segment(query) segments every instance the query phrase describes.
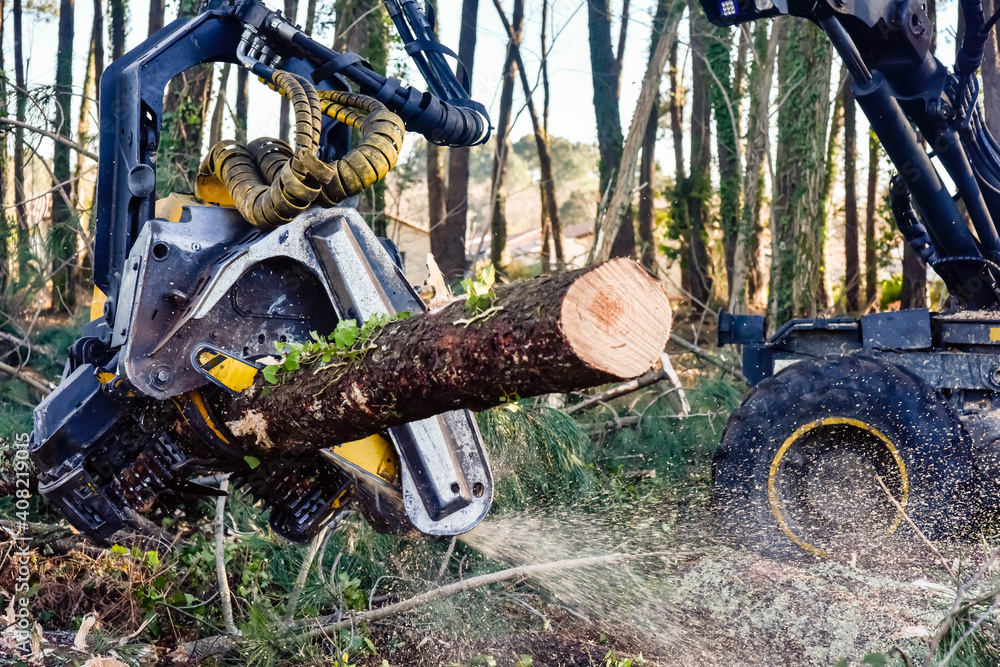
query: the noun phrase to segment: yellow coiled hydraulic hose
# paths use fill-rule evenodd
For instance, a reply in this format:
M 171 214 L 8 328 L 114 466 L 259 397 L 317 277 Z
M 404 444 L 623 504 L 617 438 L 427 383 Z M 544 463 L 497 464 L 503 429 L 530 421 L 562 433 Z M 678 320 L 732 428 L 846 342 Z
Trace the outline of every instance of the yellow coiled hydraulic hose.
M 275 138 L 259 138 L 244 146 L 230 140 L 220 142 L 212 147 L 200 166 L 196 195 L 202 200 L 201 191 L 210 189 L 216 182 L 224 186 L 235 206 L 247 221 L 256 226 L 271 229 L 289 222 L 312 205 L 329 207 L 361 192 L 383 178 L 396 164 L 404 136 L 404 123 L 375 98 L 339 91 L 317 91 L 308 80 L 288 72 L 276 71 L 266 83 L 290 100 L 295 115 L 296 127 L 295 148 Z M 359 145 L 342 158 L 328 165 L 317 157 L 323 115 L 356 128 L 362 135 Z

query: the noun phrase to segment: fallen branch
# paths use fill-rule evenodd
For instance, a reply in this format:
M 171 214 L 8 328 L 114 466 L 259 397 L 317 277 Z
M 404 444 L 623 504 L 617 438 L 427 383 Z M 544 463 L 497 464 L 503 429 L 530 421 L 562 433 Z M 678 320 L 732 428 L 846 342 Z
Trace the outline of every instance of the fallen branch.
M 225 628 L 228 634 L 239 636 L 241 632 L 235 625 L 227 572 L 225 565 L 225 509 L 226 493 L 229 483 L 228 476 L 224 476 L 219 485 L 220 494 L 216 499 L 215 536 L 215 554 L 217 573 L 217 578 Z
M 24 368 L 19 368 L 0 362 L 0 372 L 7 374 L 20 380 L 29 386 L 40 392 L 45 396 L 49 395 L 55 387 L 52 384 L 42 378 L 36 376 L 28 371 Z
M 624 563 L 633 560 L 648 558 L 687 555 L 677 552 L 660 551 L 635 554 L 616 553 L 607 555 L 557 561 L 540 564 L 520 566 L 463 580 L 431 590 L 399 602 L 368 611 L 347 615 L 340 613 L 314 619 L 315 627 L 299 625 L 291 628 L 283 628 L 289 633 L 294 633 L 301 639 L 322 635 L 327 631 L 350 627 L 405 613 L 421 606 L 484 586 L 516 579 L 522 579 L 571 570 Z M 198 660 L 227 653 L 235 646 L 233 640 L 227 636 L 215 636 L 186 643 L 173 654 L 174 661 Z
M 565 413 L 571 415 L 607 401 L 620 397 L 669 378 L 664 368 L 658 368 L 648 372 L 636 379 L 615 385 L 604 391 L 588 397 L 581 402 L 564 409 Z
M 726 373 L 747 384 L 750 384 L 739 368 L 730 364 L 681 337 L 675 334 L 671 333 L 670 340 L 678 345 L 688 352 L 724 371 Z

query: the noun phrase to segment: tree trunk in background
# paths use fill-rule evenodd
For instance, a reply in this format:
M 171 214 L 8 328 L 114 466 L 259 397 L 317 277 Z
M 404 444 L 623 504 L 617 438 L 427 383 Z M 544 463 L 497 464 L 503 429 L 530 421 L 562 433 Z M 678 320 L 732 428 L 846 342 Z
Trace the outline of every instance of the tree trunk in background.
M 459 147 L 448 150 L 448 181 L 444 222 L 439 229 L 439 233 L 430 235 L 432 251 L 443 274 L 449 282 L 461 279 L 466 271 L 465 246 L 468 214 L 469 148 Z M 478 21 L 479 0 L 463 0 L 458 55 L 472 81 Z
M 305 24 L 304 30 L 306 34 L 311 36 L 313 32 L 316 12 L 316 0 L 308 0 L 307 5 Z M 432 4 L 433 0 L 431 0 Z
M 59 312 L 72 312 L 75 305 L 74 282 L 74 269 L 77 240 L 74 213 L 68 205 L 67 200 L 71 195 L 70 147 L 62 143 L 55 143 L 53 151 L 53 173 L 55 180 L 52 196 L 51 230 L 49 236 L 50 255 L 52 260 L 52 310 Z M 73 41 L 74 35 L 74 0 L 61 0 L 60 7 L 58 35 L 55 91 L 57 132 L 68 139 L 71 135 Z
M 7 199 L 7 174 L 8 170 L 7 155 L 7 131 L 0 135 L 0 303 L 3 303 L 3 298 L 12 275 L 12 263 L 9 254 L 9 239 L 11 230 L 8 217 L 6 213 Z M 7 77 L 0 77 L 0 113 L 5 117 L 9 116 Z M 0 47 L 4 43 L 5 24 L 4 15 L 6 9 L 4 0 L 0 0 Z M 2 49 L 0 48 L 0 72 L 5 71 L 5 66 Z
M 279 124 L 279 139 L 290 144 L 290 101 L 283 95 L 280 99 Z M 298 4 L 298 0 L 284 0 L 284 15 L 294 26 L 297 22 Z
M 149 13 L 147 35 L 148 37 L 163 28 L 165 24 L 165 0 L 150 0 L 149 5 Z
M 248 100 L 248 70 L 240 66 L 237 71 L 237 84 L 235 106 L 234 112 L 235 138 L 238 143 L 247 144 Z
M 492 238 L 491 243 L 491 261 L 495 267 L 503 267 L 507 236 L 507 222 L 505 212 L 505 199 L 506 169 L 509 147 L 508 137 L 512 113 L 514 87 L 517 79 L 516 49 L 520 43 L 523 23 L 524 7 L 524 0 L 514 0 L 512 16 L 512 25 L 513 37 L 509 39 L 504 67 L 499 112 L 497 120 L 491 182 L 491 206 L 490 221 Z M 543 261 L 543 272 L 548 268 Z M 543 257 L 546 250 L 543 246 Z
M 384 11 L 380 0 L 337 0 L 335 4 L 336 20 L 335 44 L 338 48 L 359 54 L 368 61 L 377 73 L 385 75 L 388 62 L 387 37 Z M 358 209 L 376 235 L 385 237 L 385 198 L 386 186 L 384 180 L 379 180 L 361 194 Z M 292 2 L 297 4 L 297 0 L 285 0 L 287 8 Z
M 112 54 L 112 60 L 116 60 L 124 55 L 125 51 L 127 0 L 110 0 L 111 28 Z M 194 15 L 197 11 L 197 4 L 193 10 L 189 15 Z
M 655 145 L 659 123 L 660 103 L 659 87 L 657 88 L 643 138 L 639 180 L 640 184 L 638 218 L 639 260 L 648 270 L 655 271 L 656 246 L 653 232 L 655 225 Z M 653 57 L 659 33 L 663 30 L 671 0 L 658 0 L 651 33 L 650 58 Z M 670 51 L 672 55 L 676 49 L 676 37 Z
M 170 80 L 164 100 L 163 126 L 158 154 L 157 191 L 164 194 L 175 192 L 193 192 L 195 177 L 201 161 L 203 137 L 206 132 L 214 80 L 214 64 L 203 64 L 192 68 Z M 194 16 L 200 6 L 199 0 L 181 0 L 178 12 L 180 18 Z M 124 0 L 112 0 L 112 7 L 117 3 L 124 7 Z M 124 44 L 124 35 L 122 35 L 122 48 Z
M 597 128 L 598 145 L 600 150 L 599 173 L 600 193 L 602 197 L 614 190 L 615 172 L 620 165 L 624 141 L 620 118 L 618 89 L 619 77 L 619 64 L 611 42 L 611 18 L 608 0 L 587 0 L 588 10 L 588 28 L 593 89 L 593 98 Z M 616 236 L 612 252 L 612 257 L 624 257 L 633 256 L 635 252 L 635 241 L 631 207 L 623 216 L 621 225 Z
M 548 55 L 550 47 L 548 36 L 550 18 L 549 5 L 549 0 L 542 0 L 542 23 L 540 33 L 541 50 L 540 67 L 542 78 L 543 99 L 542 126 L 546 138 L 550 137 L 549 128 L 550 85 L 548 71 Z M 543 272 L 548 272 L 550 265 L 550 240 L 554 238 L 558 239 L 558 262 L 562 265 L 564 261 L 562 254 L 562 228 L 554 229 L 548 215 L 548 209 L 545 204 L 545 195 L 544 184 L 540 183 L 539 191 L 541 206 L 540 222 L 542 234 L 541 261 Z
M 860 273 L 859 260 L 858 231 L 858 218 L 856 188 L 856 168 L 857 152 L 856 129 L 856 110 L 851 85 L 846 85 L 843 91 L 844 123 L 844 176 L 845 198 L 845 285 L 846 307 L 848 312 L 857 314 L 859 309 Z
M 94 74 L 95 46 L 92 34 L 84 74 L 84 81 L 82 87 L 82 94 L 76 134 L 77 141 L 82 145 L 86 145 L 90 127 L 91 101 L 95 97 Z M 88 207 L 84 204 L 85 184 L 81 176 L 88 159 L 81 153 L 77 153 L 73 177 L 74 181 L 72 186 L 74 206 L 79 210 Z
M 216 101 L 211 123 L 210 130 L 209 146 L 213 146 L 222 140 L 223 122 L 227 104 L 227 87 L 231 69 L 231 63 L 226 63 L 222 69 L 219 82 L 219 91 L 216 97 Z
M 697 311 L 709 304 L 713 291 L 713 282 L 711 262 L 708 252 L 708 208 L 706 200 L 710 193 L 711 130 L 710 123 L 711 108 L 708 97 L 708 68 L 705 62 L 706 40 L 710 39 L 711 27 L 699 6 L 689 3 L 689 25 L 692 54 L 691 121 L 690 144 L 690 173 L 685 182 L 685 197 L 687 208 L 687 235 L 691 278 L 690 293 L 697 302 L 693 304 Z
M 709 33 L 705 55 L 714 76 L 709 84 L 712 107 L 715 119 L 717 158 L 719 173 L 719 216 L 722 232 L 728 290 L 727 296 L 731 298 L 736 289 L 734 277 L 734 255 L 739 229 L 741 190 L 741 179 L 738 141 L 741 135 L 739 109 L 733 106 L 738 103 L 739 97 L 730 76 L 733 33 L 731 29 L 714 27 Z
M 764 162 L 769 149 L 768 120 L 769 98 L 774 74 L 777 46 L 780 40 L 780 27 L 784 22 L 772 22 L 772 35 L 768 38 L 766 23 L 760 22 L 754 27 L 753 39 L 755 56 L 748 77 L 749 99 L 746 166 L 744 188 L 744 201 L 734 257 L 733 280 L 737 289 L 730 292 L 729 309 L 732 313 L 746 312 L 750 304 L 756 301 L 763 286 L 759 258 L 759 239 L 763 231 L 761 219 L 764 185 Z
M 92 27 L 92 43 L 94 62 L 94 78 L 96 94 L 99 95 L 100 89 L 100 81 L 104 71 L 105 63 L 104 21 L 103 14 L 103 0 L 94 0 L 94 13 Z
M 542 126 L 533 101 L 531 84 L 528 79 L 520 53 L 520 47 L 514 37 L 514 31 L 503 10 L 500 0 L 494 0 L 495 7 L 511 42 L 513 54 L 533 129 L 540 168 L 540 184 L 542 192 L 542 205 L 547 209 L 546 213 L 552 227 L 554 246 L 558 263 L 562 265 L 564 261 L 559 221 L 559 217 L 549 141 Z
M 30 235 L 25 204 L 24 175 L 24 128 L 16 127 L 14 131 L 13 175 L 14 179 L 15 217 L 17 241 L 18 287 L 24 286 L 28 279 L 31 252 L 30 245 Z M 13 0 L 14 58 L 15 82 L 17 87 L 15 107 L 16 119 L 20 122 L 25 122 L 26 112 L 26 102 L 25 95 L 19 91 L 26 89 L 23 54 L 23 35 L 22 28 L 23 20 L 21 0 Z
M 823 195 L 827 122 L 830 108 L 829 90 L 832 49 L 824 33 L 807 21 L 795 18 L 788 21 L 784 27 L 778 57 L 779 86 L 778 97 L 784 101 L 779 111 L 774 194 L 774 229 L 772 237 L 772 307 L 776 323 L 782 323 L 794 316 L 814 316 L 825 307 L 824 258 L 823 254 L 825 218 Z M 795 85 L 794 94 L 784 96 Z
M 840 82 L 834 95 L 832 114 L 829 124 L 829 130 L 826 134 L 827 139 L 826 148 L 826 158 L 823 184 L 822 189 L 822 196 L 824 211 L 829 213 L 828 209 L 832 200 L 831 194 L 834 180 L 836 180 L 838 165 L 836 158 L 837 147 L 843 125 L 844 99 L 844 90 L 848 85 L 848 75 L 846 69 L 841 68 Z
M 998 61 L 997 38 L 995 28 L 989 32 L 983 56 L 982 67 L 983 86 L 981 92 L 985 113 L 986 124 L 994 136 L 1000 136 L 1000 65 Z M 987 18 L 991 17 L 998 4 L 992 0 L 983 0 L 983 10 Z
M 866 208 L 865 259 L 866 271 L 866 310 L 874 304 L 877 294 L 877 264 L 875 218 L 875 206 L 878 193 L 878 178 L 880 145 L 874 133 L 869 132 L 869 155 Z
M 432 252 L 437 252 L 435 242 L 443 232 L 445 221 L 445 201 L 446 189 L 442 161 L 444 150 L 435 144 L 426 141 L 426 159 L 428 202 L 428 225 L 432 248 Z M 430 6 L 435 13 L 437 12 L 437 0 L 429 0 Z
M 927 308 L 927 268 L 925 262 L 904 238 L 902 243 L 903 247 L 901 301 L 900 308 Z M 982 70 L 984 82 L 983 92 L 987 127 L 996 135 L 1000 126 L 997 121 L 1000 120 L 1000 75 L 997 71 L 996 36 L 995 30 L 991 30 L 984 54 Z M 927 13 L 932 24 L 931 45 L 931 52 L 935 53 L 937 32 L 935 3 L 931 0 L 927 4 Z M 986 1 L 983 7 L 988 16 L 995 10 L 996 4 Z
M 669 112 L 674 161 L 675 184 L 671 196 L 671 225 L 668 229 L 668 238 L 680 241 L 679 263 L 682 289 L 691 291 L 691 277 L 689 255 L 689 245 L 686 232 L 688 221 L 685 192 L 686 172 L 683 150 L 683 119 L 684 107 L 683 72 L 679 72 L 677 43 L 675 42 L 668 59 L 668 73 L 670 90 L 669 97 Z

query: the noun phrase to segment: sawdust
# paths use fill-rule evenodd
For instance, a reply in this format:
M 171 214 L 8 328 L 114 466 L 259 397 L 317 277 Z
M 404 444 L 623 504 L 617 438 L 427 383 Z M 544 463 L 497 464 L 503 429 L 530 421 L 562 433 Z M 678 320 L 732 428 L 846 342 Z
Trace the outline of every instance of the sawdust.
M 256 443 L 265 449 L 269 449 L 275 446 L 268 435 L 266 430 L 267 422 L 263 414 L 256 410 L 250 408 L 241 418 L 237 420 L 226 422 L 226 425 L 235 436 L 240 437 L 248 435 L 252 435 L 256 437 Z

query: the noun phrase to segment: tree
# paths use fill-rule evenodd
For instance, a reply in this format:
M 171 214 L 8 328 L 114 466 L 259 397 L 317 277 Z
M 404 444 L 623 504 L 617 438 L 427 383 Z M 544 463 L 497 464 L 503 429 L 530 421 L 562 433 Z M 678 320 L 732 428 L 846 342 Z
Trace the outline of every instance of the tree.
M 469 149 L 465 147 L 451 148 L 448 155 L 448 182 L 444 223 L 431 230 L 431 247 L 440 268 L 447 280 L 452 281 L 463 277 L 466 269 L 465 252 L 465 243 L 468 211 Z M 459 44 L 459 58 L 471 80 L 474 63 L 479 0 L 463 0 Z
M 226 63 L 222 68 L 219 81 L 219 91 L 216 97 L 215 109 L 214 110 L 210 127 L 210 132 L 209 145 L 213 146 L 222 139 L 223 122 L 227 105 L 227 89 L 231 68 L 231 63 Z
M 0 135 L 0 298 L 6 289 L 12 272 L 11 261 L 9 254 L 9 238 L 10 230 L 9 219 L 6 213 L 7 193 L 7 132 L 3 131 Z M 0 77 L 0 113 L 4 117 L 8 117 L 8 94 L 6 77 Z M 2 46 L 5 29 L 4 15 L 5 11 L 4 1 L 0 0 L 0 46 Z M 4 59 L 1 47 L 0 50 L 0 71 L 4 71 Z
M 875 303 L 877 292 L 877 258 L 875 204 L 877 199 L 878 191 L 879 156 L 880 147 L 879 142 L 874 133 L 869 132 L 869 156 L 867 188 L 865 245 L 866 287 L 866 305 Z M 904 247 L 910 245 L 904 243 Z
M 287 97 L 282 96 L 280 100 L 279 125 L 279 139 L 287 143 L 290 143 L 290 102 Z M 298 10 L 298 0 L 284 0 L 284 13 L 286 18 L 294 24 L 296 23 Z
M 52 261 L 52 309 L 58 312 L 71 312 L 75 305 L 74 278 L 77 238 L 75 223 L 75 215 L 70 206 L 71 187 L 70 148 L 66 143 L 55 142 L 53 153 L 53 182 L 51 228 L 49 236 L 49 244 Z M 71 136 L 72 74 L 74 25 L 74 0 L 61 0 L 60 6 L 57 51 L 55 96 L 57 132 L 68 140 Z
M 857 157 L 856 134 L 856 109 L 851 85 L 843 87 L 844 129 L 844 142 L 845 232 L 845 293 L 847 310 L 852 313 L 857 313 L 859 309 L 860 272 L 859 261 L 857 201 L 856 192 L 856 161 Z
M 514 87 L 517 79 L 517 61 L 515 51 L 521 41 L 524 12 L 524 0 L 514 0 L 512 16 L 512 35 L 509 39 L 504 66 L 499 111 L 496 130 L 491 182 L 491 205 L 490 222 L 492 239 L 491 246 L 491 262 L 496 267 L 501 267 L 504 263 L 504 253 L 506 248 L 507 226 L 505 211 L 505 195 L 506 167 L 509 150 L 509 134 L 512 111 Z
M 428 141 L 426 145 L 426 159 L 428 202 L 428 225 L 430 232 L 432 251 L 436 254 L 441 247 L 442 237 L 444 233 L 446 212 L 445 206 L 446 188 L 442 164 L 443 150 L 437 145 Z M 429 0 L 430 6 L 435 13 L 437 12 L 437 0 Z
M 201 163 L 202 141 L 206 128 L 206 119 L 209 113 L 214 77 L 214 65 L 203 64 L 192 68 L 171 79 L 164 100 L 164 111 L 158 160 L 157 181 L 157 190 L 166 193 L 177 191 L 193 192 L 194 178 Z M 181 0 L 178 9 L 179 18 L 194 16 L 201 4 L 196 0 Z M 112 0 L 112 10 L 116 2 L 124 6 L 124 0 Z
M 14 145 L 13 166 L 15 223 L 17 232 L 18 285 L 22 285 L 26 283 L 29 272 L 30 250 L 30 231 L 28 227 L 24 185 L 24 156 L 25 148 L 23 127 L 16 127 L 14 131 Z M 21 123 L 25 122 L 26 114 L 26 87 L 24 71 L 22 18 L 22 0 L 13 0 L 13 27 L 15 83 L 17 89 L 15 107 L 16 120 Z
M 682 184 L 682 194 L 686 209 L 686 228 L 684 232 L 687 245 L 690 282 L 689 290 L 699 309 L 710 301 L 713 291 L 713 278 L 707 244 L 708 240 L 707 222 L 708 214 L 707 199 L 711 188 L 710 177 L 711 145 L 710 106 L 708 98 L 708 70 L 705 57 L 706 43 L 711 27 L 700 8 L 693 1 L 689 5 L 689 29 L 691 50 L 694 55 L 692 62 L 690 153 L 690 172 Z
M 824 195 L 826 132 L 830 106 L 829 91 L 832 51 L 829 41 L 819 28 L 800 18 L 788 18 L 784 27 L 778 56 L 779 98 L 783 101 L 778 113 L 778 141 L 776 153 L 773 213 L 771 291 L 771 307 L 776 322 L 783 322 L 794 316 L 815 316 L 826 304 L 823 255 L 825 219 Z
M 128 8 L 127 0 L 109 0 L 111 17 L 112 60 L 116 60 L 125 54 L 126 25 Z M 193 15 L 193 12 L 187 15 Z
M 366 59 L 378 74 L 386 74 L 388 60 L 386 24 L 384 20 L 385 13 L 379 0 L 337 0 L 335 4 L 336 20 L 335 47 L 357 53 Z M 362 194 L 358 209 L 376 234 L 381 236 L 385 236 L 385 182 L 380 180 Z M 297 2 L 297 0 L 286 0 L 286 8 L 289 2 Z
M 621 57 L 624 47 L 621 43 L 617 53 L 613 48 L 611 38 L 611 13 L 608 0 L 587 0 L 588 16 L 588 30 L 595 114 L 600 152 L 599 173 L 600 190 L 602 197 L 614 190 L 615 173 L 621 162 L 624 139 L 621 124 L 619 106 L 619 89 L 621 70 Z M 612 257 L 626 257 L 635 255 L 635 243 L 632 211 L 629 207 L 616 234 Z M 623 10 L 623 23 L 627 24 L 627 16 Z
M 234 111 L 235 115 L 234 123 L 235 127 L 235 139 L 238 143 L 247 144 L 248 104 L 248 69 L 241 67 L 237 71 L 237 81 L 235 107 Z
M 94 12 L 92 27 L 92 34 L 91 38 L 94 62 L 94 80 L 96 93 L 99 94 L 100 82 L 104 70 L 105 64 L 104 24 L 103 13 L 103 4 L 102 0 L 94 0 Z
M 746 166 L 743 189 L 745 194 L 733 262 L 733 282 L 736 288 L 730 291 L 729 310 L 735 313 L 756 301 L 762 286 L 759 258 L 759 239 L 764 230 L 761 219 L 764 185 L 764 161 L 769 152 L 769 133 L 768 108 L 782 21 L 772 22 L 771 34 L 768 38 L 766 23 L 760 22 L 754 27 L 753 42 L 753 58 L 748 77 L 749 101 Z
M 985 110 L 986 125 L 995 136 L 1000 136 L 1000 65 L 998 61 L 999 54 L 997 47 L 996 30 L 990 30 L 988 36 L 983 56 L 982 69 L 983 84 L 981 93 Z M 987 17 L 993 14 L 998 6 L 996 2 L 989 0 L 983 0 L 983 10 Z M 932 25 L 936 17 L 931 16 Z M 936 26 L 932 29 L 936 34 Z
M 147 35 L 151 35 L 163 28 L 165 20 L 165 0 L 150 0 L 149 5 L 149 14 Z

